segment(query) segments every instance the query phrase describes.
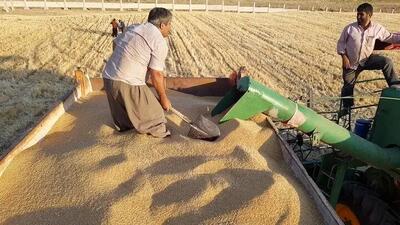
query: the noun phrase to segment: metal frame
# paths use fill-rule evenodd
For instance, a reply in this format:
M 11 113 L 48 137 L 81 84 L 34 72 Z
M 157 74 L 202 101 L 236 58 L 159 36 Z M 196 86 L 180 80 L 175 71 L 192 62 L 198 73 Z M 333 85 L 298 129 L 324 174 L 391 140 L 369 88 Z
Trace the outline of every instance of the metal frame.
M 292 127 L 284 127 L 280 126 L 279 132 L 286 140 L 303 164 L 309 162 L 313 163 L 313 169 L 310 175 L 316 182 L 321 189 L 321 192 L 328 198 L 331 205 L 334 206 L 338 203 L 340 193 L 345 177 L 346 171 L 351 168 L 355 168 L 359 166 L 365 165 L 365 164 L 352 158 L 345 158 L 333 157 L 339 162 L 331 167 L 328 172 L 323 169 L 325 165 L 323 159 L 320 163 L 308 158 L 312 152 L 321 152 L 321 148 L 327 148 L 323 145 L 316 145 L 312 143 L 312 136 L 296 130 Z M 377 107 L 378 104 L 374 104 L 351 107 L 349 112 L 346 116 L 340 117 L 338 113 L 342 110 L 342 99 L 340 99 L 339 107 L 339 111 L 330 111 L 318 112 L 328 118 L 330 114 L 330 119 L 348 130 L 352 130 L 353 116 L 354 110 L 371 108 L 372 107 Z M 315 106 L 313 99 L 312 93 L 309 93 L 309 97 L 307 100 L 307 106 L 310 107 Z M 375 79 L 362 80 L 355 83 L 368 83 L 368 82 L 384 80 L 383 78 L 373 78 Z M 330 146 L 331 154 L 335 154 L 337 150 Z M 382 92 L 382 89 L 371 92 L 372 93 L 377 93 Z M 279 124 L 279 121 L 273 121 L 278 124 Z M 323 189 L 327 188 L 328 192 Z M 326 178 L 326 182 L 322 181 Z M 325 188 L 321 186 L 325 184 Z

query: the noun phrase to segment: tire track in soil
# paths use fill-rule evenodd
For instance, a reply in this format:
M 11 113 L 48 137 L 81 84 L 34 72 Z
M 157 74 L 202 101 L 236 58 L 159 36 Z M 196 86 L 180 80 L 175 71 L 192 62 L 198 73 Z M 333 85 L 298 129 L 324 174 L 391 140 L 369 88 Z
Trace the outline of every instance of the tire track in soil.
M 212 27 L 211 30 L 217 30 L 223 36 L 218 38 L 231 37 L 229 39 L 225 38 L 224 43 L 220 44 L 226 48 L 230 46 L 236 47 L 236 49 L 230 49 L 232 57 L 244 55 L 245 59 L 239 64 L 248 66 L 250 68 L 258 68 L 258 70 L 254 71 L 253 77 L 260 78 L 265 81 L 261 74 L 272 74 L 276 73 L 274 68 L 266 68 L 260 66 L 260 61 L 259 57 L 254 56 L 254 53 L 261 53 L 258 48 L 252 49 L 250 44 L 258 43 L 256 42 L 247 40 L 246 34 L 242 32 L 238 32 L 238 30 L 229 23 L 224 21 L 232 21 L 232 18 L 224 18 L 220 19 L 218 16 L 212 17 L 212 21 L 210 21 L 210 18 L 200 17 L 199 19 L 204 21 L 204 24 L 207 24 Z M 280 78 L 278 77 L 272 77 L 272 79 L 276 79 L 277 81 L 271 81 L 271 79 L 268 80 L 267 83 L 271 84 L 279 82 Z M 239 45 L 236 43 L 240 43 Z
M 188 22 L 184 24 L 187 34 L 185 35 L 190 37 L 186 40 L 196 44 L 188 51 L 196 51 L 195 55 L 199 55 L 198 60 L 201 61 L 201 66 L 204 66 L 206 71 L 208 71 L 208 75 L 213 74 L 226 74 L 226 70 L 220 68 L 223 67 L 228 68 L 228 70 L 232 70 L 233 68 L 237 67 L 238 62 L 237 57 L 228 59 L 230 58 L 223 53 L 231 50 L 228 48 L 224 47 L 224 44 L 227 40 L 207 24 L 205 24 L 193 15 L 188 14 L 181 19 Z M 202 37 L 206 37 L 211 35 L 213 38 L 212 40 Z M 190 30 L 187 28 L 189 26 Z M 201 68 L 198 69 L 201 71 Z

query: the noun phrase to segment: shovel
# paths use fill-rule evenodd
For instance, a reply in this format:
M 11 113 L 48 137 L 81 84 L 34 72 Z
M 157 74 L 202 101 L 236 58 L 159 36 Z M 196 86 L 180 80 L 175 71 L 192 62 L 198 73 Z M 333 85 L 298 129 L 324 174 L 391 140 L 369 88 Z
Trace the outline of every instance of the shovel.
M 175 108 L 171 107 L 170 110 L 184 121 L 190 126 L 190 131 L 189 129 L 188 137 L 209 141 L 213 141 L 217 139 L 220 135 L 220 131 L 218 127 L 218 126 L 208 119 L 201 115 L 198 118 L 195 122 L 192 122 L 188 117 L 184 115 L 180 112 L 175 109 Z

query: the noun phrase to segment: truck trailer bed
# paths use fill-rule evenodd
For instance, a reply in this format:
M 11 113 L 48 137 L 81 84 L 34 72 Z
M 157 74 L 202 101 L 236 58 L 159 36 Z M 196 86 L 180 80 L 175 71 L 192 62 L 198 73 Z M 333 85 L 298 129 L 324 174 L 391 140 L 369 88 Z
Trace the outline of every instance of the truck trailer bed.
M 119 133 L 114 129 L 104 91 L 93 91 L 73 104 L 57 121 L 45 137 L 35 144 L 16 155 L 4 170 L 0 178 L 0 224 L 222 224 L 325 224 L 323 218 L 310 195 L 285 162 L 282 153 L 280 140 L 266 116 L 261 114 L 247 121 L 235 120 L 220 124 L 221 137 L 214 142 L 190 139 L 186 135 L 189 128 L 182 120 L 173 114 L 167 113 L 168 127 L 172 133 L 171 137 L 160 139 L 130 131 Z M 192 119 L 201 114 L 208 114 L 220 97 L 200 97 L 170 90 L 169 95 L 174 106 Z M 212 118 L 216 121 L 220 118 Z

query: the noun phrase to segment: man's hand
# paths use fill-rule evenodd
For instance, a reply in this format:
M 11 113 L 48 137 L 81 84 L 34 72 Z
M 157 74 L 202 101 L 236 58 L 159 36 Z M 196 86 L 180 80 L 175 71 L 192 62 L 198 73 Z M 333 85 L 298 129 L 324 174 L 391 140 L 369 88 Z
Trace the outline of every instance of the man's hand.
M 163 108 L 165 111 L 169 111 L 171 107 L 171 103 L 167 96 L 165 94 L 165 97 L 161 97 L 160 99 L 160 103 Z
M 348 55 L 343 54 L 341 55 L 342 57 L 342 68 L 345 69 L 350 69 L 351 65 L 350 67 L 350 62 L 347 56 Z

